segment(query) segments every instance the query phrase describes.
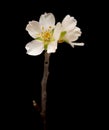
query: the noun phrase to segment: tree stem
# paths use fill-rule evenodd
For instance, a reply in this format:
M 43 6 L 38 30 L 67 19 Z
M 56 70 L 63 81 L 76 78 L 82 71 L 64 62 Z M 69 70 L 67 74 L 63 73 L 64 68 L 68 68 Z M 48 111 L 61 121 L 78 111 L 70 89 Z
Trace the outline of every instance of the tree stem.
M 44 130 L 46 130 L 46 109 L 47 95 L 46 86 L 47 88 L 47 81 L 49 73 L 49 62 L 50 54 L 49 54 L 45 52 L 45 53 L 44 57 L 45 55 L 44 59 L 45 57 L 44 62 L 44 68 L 43 77 L 41 83 L 41 114 L 43 122 L 44 128 Z

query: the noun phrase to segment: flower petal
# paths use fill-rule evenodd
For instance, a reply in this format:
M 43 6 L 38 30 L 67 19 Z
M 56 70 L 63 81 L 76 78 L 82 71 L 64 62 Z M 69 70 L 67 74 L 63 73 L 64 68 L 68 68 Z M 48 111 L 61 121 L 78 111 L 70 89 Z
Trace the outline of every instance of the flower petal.
M 70 44 L 72 47 L 77 46 L 84 46 L 84 43 L 77 43 L 71 42 Z
M 70 16 L 71 15 L 67 15 L 63 20 L 62 22 L 63 30 L 64 31 L 68 31 L 74 29 L 75 25 L 76 27 L 77 22 L 75 18 Z
M 57 46 L 57 41 L 53 41 L 55 42 L 51 42 L 48 46 L 47 49 L 47 53 L 52 53 L 56 52 Z
M 53 14 L 51 13 L 44 13 L 44 14 L 40 16 L 39 23 L 47 29 L 49 26 L 54 27 L 55 23 L 55 18 Z
M 25 47 L 27 51 L 28 56 L 29 55 L 33 55 L 34 56 L 38 55 L 42 53 L 44 49 L 44 46 L 42 42 L 39 42 L 35 40 L 32 41 L 28 43 L 27 44 Z
M 54 41 L 49 44 L 47 49 L 47 53 L 54 53 L 56 51 L 57 47 L 57 43 L 59 39 L 61 31 L 61 23 L 58 22 L 55 28 L 53 35 Z
M 37 38 L 37 33 L 38 35 L 41 31 L 41 28 L 39 23 L 36 21 L 30 21 L 28 25 L 26 26 L 26 30 L 27 30 L 31 37 L 36 38 Z
M 74 29 L 70 31 L 65 35 L 65 39 L 69 42 L 76 41 L 79 37 L 80 35 L 81 37 L 81 33 L 82 33 L 80 29 L 81 28 L 75 27 Z
M 62 27 L 60 22 L 59 21 L 56 25 L 56 27 L 55 27 L 53 36 L 56 41 L 59 40 L 60 35 L 62 30 Z

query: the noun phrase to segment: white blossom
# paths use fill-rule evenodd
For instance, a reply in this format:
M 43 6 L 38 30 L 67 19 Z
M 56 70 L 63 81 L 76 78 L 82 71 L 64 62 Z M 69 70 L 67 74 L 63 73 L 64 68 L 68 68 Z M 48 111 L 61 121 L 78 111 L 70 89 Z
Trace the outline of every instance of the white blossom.
M 29 34 L 34 40 L 26 44 L 25 48 L 26 48 L 28 56 L 29 55 L 34 55 L 32 56 L 40 55 L 44 50 L 48 52 L 46 53 L 52 53 L 56 52 L 57 47 L 58 45 L 56 44 L 66 42 L 70 44 L 73 48 L 76 44 L 76 46 L 82 46 L 85 44 L 83 43 L 74 42 L 80 37 L 82 33 L 79 27 L 75 26 L 77 25 L 77 20 L 73 17 L 69 16 L 71 15 L 66 15 L 64 19 L 63 18 L 62 23 L 58 22 L 59 23 L 55 24 L 55 18 L 53 14 L 51 13 L 45 13 L 40 16 L 39 21 L 37 21 L 33 20 L 28 23 L 26 27 L 26 32 L 27 30 Z
M 66 15 L 62 22 L 62 29 L 61 34 L 59 40 L 60 44 L 61 42 L 65 42 L 69 43 L 73 48 L 76 44 L 78 46 L 82 46 L 85 44 L 83 43 L 75 43 L 76 40 L 80 37 L 82 32 L 81 32 L 80 28 L 76 26 L 77 24 L 77 22 L 75 18 L 70 16 L 71 15 Z
M 60 36 L 61 28 L 61 24 L 59 23 L 58 22 L 55 26 L 55 18 L 53 14 L 51 13 L 45 13 L 40 16 L 39 22 L 37 21 L 30 21 L 28 25 L 27 24 L 26 29 L 32 38 L 34 38 L 34 40 L 28 43 L 27 44 L 25 47 L 27 51 L 27 54 L 35 56 L 35 55 L 39 55 L 40 54 L 45 50 L 48 52 L 46 53 L 54 53 L 56 51 L 57 47 L 57 43 Z

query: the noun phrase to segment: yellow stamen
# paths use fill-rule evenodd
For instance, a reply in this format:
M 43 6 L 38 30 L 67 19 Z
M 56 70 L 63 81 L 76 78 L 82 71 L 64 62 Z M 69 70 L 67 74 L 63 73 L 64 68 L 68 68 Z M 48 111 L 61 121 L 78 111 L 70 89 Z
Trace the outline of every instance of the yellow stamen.
M 41 33 L 41 36 L 43 40 L 44 41 L 46 42 L 51 40 L 50 39 L 52 38 L 52 32 L 49 30 L 46 31 Z

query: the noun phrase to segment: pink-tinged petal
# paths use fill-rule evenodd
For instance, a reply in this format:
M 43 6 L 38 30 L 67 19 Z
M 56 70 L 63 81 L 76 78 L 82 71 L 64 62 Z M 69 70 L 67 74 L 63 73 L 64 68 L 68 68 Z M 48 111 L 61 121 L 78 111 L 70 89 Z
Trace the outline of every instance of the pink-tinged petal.
M 30 55 L 34 56 L 39 55 L 43 52 L 44 48 L 44 46 L 42 42 L 39 42 L 35 40 L 32 41 L 28 43 L 27 44 L 25 47 L 27 51 L 27 54 Z
M 27 30 L 31 37 L 36 38 L 37 38 L 37 33 L 38 35 L 41 31 L 41 27 L 40 24 L 36 21 L 30 21 L 28 25 L 26 26 L 26 30 Z

